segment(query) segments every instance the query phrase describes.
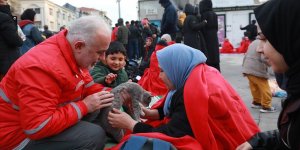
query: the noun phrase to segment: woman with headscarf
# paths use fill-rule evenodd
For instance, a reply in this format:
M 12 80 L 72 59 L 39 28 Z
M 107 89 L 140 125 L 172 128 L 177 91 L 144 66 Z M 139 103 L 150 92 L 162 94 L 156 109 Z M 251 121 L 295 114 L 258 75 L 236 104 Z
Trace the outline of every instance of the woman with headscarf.
M 44 37 L 43 39 L 41 32 L 38 29 L 34 24 L 35 16 L 36 14 L 34 10 L 32 9 L 27 9 L 22 13 L 21 18 L 21 22 L 20 20 L 19 25 L 21 28 L 26 37 L 26 39 L 23 44 L 21 48 L 20 49 L 22 55 L 24 54 L 30 49 L 36 45 L 44 41 Z
M 207 59 L 207 64 L 210 66 L 214 67 L 220 71 L 220 60 L 219 43 L 217 34 L 218 30 L 218 19 L 216 13 L 213 11 L 212 2 L 211 0 L 201 0 L 199 4 L 200 10 L 201 20 L 207 22 L 204 28 L 202 28 L 203 35 L 206 43 Z
M 185 5 L 185 13 L 187 16 L 184 22 L 183 27 L 184 44 L 188 45 L 188 46 L 192 47 L 201 51 L 206 55 L 207 52 L 206 51 L 205 38 L 204 40 L 203 34 L 201 30 L 206 25 L 206 21 L 200 22 L 200 20 L 196 17 L 197 13 L 196 8 L 190 4 L 189 3 Z
M 235 147 L 251 137 L 259 131 L 257 126 L 243 102 L 243 101 L 217 70 L 205 64 L 206 58 L 202 52 L 183 44 L 173 44 L 157 52 L 158 63 L 161 70 L 160 77 L 164 82 L 169 90 L 167 95 L 150 109 L 142 108 L 145 113 L 145 117 L 149 119 L 147 123 L 138 122 L 130 118 L 127 114 L 115 109 L 110 113 L 108 118 L 113 127 L 122 128 L 130 130 L 137 135 L 159 138 L 167 141 L 173 144 L 177 149 L 218 150 L 224 149 L 231 150 Z M 124 139 L 129 137 L 127 135 Z
M 261 149 L 284 150 L 300 150 L 300 27 L 300 0 L 271 0 L 255 9 L 254 12 L 262 32 L 265 36 L 267 40 L 265 46 L 264 44 L 263 52 L 268 61 L 271 65 L 274 72 L 281 73 L 285 73 L 285 75 L 288 79 L 287 81 L 286 90 L 288 95 L 286 100 L 283 103 L 281 112 L 277 124 L 278 130 L 263 132 L 257 134 L 249 140 L 237 148 L 238 150 Z

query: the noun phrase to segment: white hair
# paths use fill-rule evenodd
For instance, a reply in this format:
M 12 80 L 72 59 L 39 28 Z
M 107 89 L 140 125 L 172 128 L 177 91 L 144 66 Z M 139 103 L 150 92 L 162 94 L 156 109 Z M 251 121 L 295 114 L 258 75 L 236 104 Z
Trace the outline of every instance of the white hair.
M 167 43 L 168 42 L 171 42 L 172 40 L 170 35 L 169 34 L 165 34 L 161 36 L 161 39 L 165 39 Z
M 101 30 L 101 34 L 107 34 L 111 35 L 111 30 L 110 26 L 106 23 L 102 17 L 96 16 L 84 16 L 86 17 L 82 17 L 73 21 L 68 28 L 68 30 L 67 39 L 71 42 L 78 40 L 82 40 L 89 44 L 95 42 L 94 39 L 97 34 L 99 34 L 99 32 L 97 31 Z

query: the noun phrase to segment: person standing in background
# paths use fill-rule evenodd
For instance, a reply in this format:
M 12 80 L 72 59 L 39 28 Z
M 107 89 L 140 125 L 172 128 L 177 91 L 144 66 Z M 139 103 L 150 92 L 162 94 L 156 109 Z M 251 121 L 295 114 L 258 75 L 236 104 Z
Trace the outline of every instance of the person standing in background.
M 119 18 L 118 20 L 118 24 L 119 28 L 118 26 L 117 37 L 117 41 L 121 42 L 124 46 L 126 49 L 128 42 L 128 38 L 130 34 L 130 33 L 129 29 L 125 26 L 124 27 L 124 22 L 122 18 Z
M 219 44 L 217 32 L 218 32 L 218 20 L 217 16 L 215 12 L 214 13 L 212 7 L 213 9 L 212 1 L 210 0 L 201 0 L 199 4 L 200 9 L 201 21 L 205 21 L 207 22 L 204 28 L 202 28 L 203 35 L 206 43 L 207 60 L 206 64 L 215 68 L 220 71 L 220 59 Z
M 33 47 L 38 44 L 45 40 L 44 39 L 41 33 L 38 29 L 34 24 L 35 17 L 36 13 L 33 9 L 26 9 L 21 16 L 21 20 L 19 23 L 20 26 L 23 32 L 26 36 L 26 39 L 23 44 L 21 48 L 20 47 L 21 55 L 23 55 L 24 54 Z
M 117 39 L 118 25 L 116 22 L 115 26 L 112 31 L 111 38 L 111 42 L 118 40 Z
M 200 22 L 196 16 L 195 7 L 190 4 L 186 4 L 185 7 L 185 13 L 187 16 L 184 22 L 183 27 L 184 44 L 199 50 L 201 51 L 206 55 L 207 55 L 204 36 L 201 30 L 206 25 L 206 21 Z
M 18 34 L 17 30 L 17 25 L 15 21 L 13 20 L 11 12 L 10 7 L 7 2 L 7 0 L 0 0 L 0 82 L 4 76 L 8 71 L 11 65 L 20 57 L 20 53 L 19 48 L 23 44 L 23 40 L 21 38 Z
M 48 29 L 48 25 L 44 25 L 44 29 L 43 34 L 47 39 L 53 35 L 53 33 L 49 30 Z
M 272 95 L 268 81 L 269 76 L 268 73 L 268 66 L 267 62 L 265 58 L 261 53 L 266 40 L 263 34 L 261 32 L 258 38 L 260 39 L 258 39 L 253 41 L 249 46 L 244 58 L 242 66 L 243 66 L 242 73 L 247 77 L 249 81 L 249 85 L 253 99 L 251 108 L 261 109 L 260 110 L 260 112 L 264 113 L 269 112 L 275 112 L 275 108 L 273 107 L 272 106 Z
M 257 33 L 257 26 L 254 24 L 256 24 L 256 20 L 252 20 L 251 22 L 252 23 L 244 27 L 243 28 L 241 24 L 240 28 L 241 30 L 245 30 L 247 31 L 243 34 L 248 37 L 250 41 L 254 41 L 256 39 Z
M 129 30 L 131 34 L 129 35 L 128 42 L 128 47 L 127 52 L 129 60 L 130 59 L 138 59 L 140 56 L 138 46 L 138 39 L 140 35 L 140 33 L 138 29 L 135 25 L 135 21 L 133 20 L 132 20 L 130 25 Z
M 159 5 L 160 3 L 163 8 L 164 6 L 164 11 L 161 24 L 161 35 L 167 34 L 171 35 L 173 41 L 174 39 L 175 41 L 177 29 L 177 18 L 178 20 L 177 12 L 175 8 L 170 1 L 171 0 L 159 0 Z

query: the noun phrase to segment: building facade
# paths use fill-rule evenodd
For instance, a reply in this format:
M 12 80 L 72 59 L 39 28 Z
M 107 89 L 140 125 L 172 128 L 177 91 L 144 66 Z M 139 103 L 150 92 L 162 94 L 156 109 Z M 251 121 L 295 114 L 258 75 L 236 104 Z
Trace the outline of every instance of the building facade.
M 85 16 L 90 15 L 99 16 L 103 17 L 106 22 L 111 26 L 112 26 L 112 20 L 109 18 L 107 16 L 105 11 L 98 10 L 93 8 L 81 7 L 79 9 L 79 16 L 82 17 L 80 16 Z
M 33 9 L 36 13 L 35 19 L 35 23 L 41 31 L 42 30 L 44 25 L 48 25 L 50 31 L 59 31 L 60 27 L 69 25 L 71 21 L 75 20 L 77 18 L 76 13 L 71 10 L 64 7 L 58 5 L 50 1 L 46 0 L 20 0 L 22 13 L 25 9 L 31 8 L 29 9 Z
M 249 24 L 255 18 L 253 13 L 253 9 L 255 8 L 266 0 L 212 0 L 213 4 L 213 10 L 217 13 L 218 17 L 219 27 L 218 35 L 220 44 L 221 44 L 226 36 L 232 43 L 234 47 L 238 47 L 241 40 L 244 34 L 244 31 L 240 30 L 240 26 L 245 26 Z M 158 0 L 138 0 L 138 13 L 139 19 L 145 18 L 149 18 L 150 21 L 160 26 L 160 23 L 164 9 L 158 2 Z M 184 9 L 185 4 L 188 2 L 193 5 L 198 6 L 200 0 L 171 0 L 171 1 L 177 9 Z
M 62 26 L 69 26 L 70 23 L 77 18 L 81 17 L 82 15 L 79 8 L 77 8 L 67 3 L 63 6 L 60 6 L 48 0 L 19 0 L 21 13 L 22 12 L 26 9 L 30 8 L 36 11 L 35 23 L 41 31 L 42 30 L 44 25 L 48 25 L 49 29 L 49 30 L 57 32 Z M 102 16 L 111 26 L 111 20 L 107 17 L 105 12 L 96 10 L 94 9 L 96 11 L 101 12 L 103 13 L 98 13 L 86 14 L 89 15 L 93 15 Z

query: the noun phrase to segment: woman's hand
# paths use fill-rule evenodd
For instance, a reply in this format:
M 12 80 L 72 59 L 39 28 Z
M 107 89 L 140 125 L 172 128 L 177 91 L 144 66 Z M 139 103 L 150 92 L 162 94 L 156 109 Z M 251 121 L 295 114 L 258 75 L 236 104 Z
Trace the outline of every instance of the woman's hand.
M 134 127 L 137 122 L 138 121 L 133 120 L 128 114 L 117 109 L 113 108 L 113 109 L 110 113 L 109 111 L 108 118 L 109 123 L 113 126 L 111 127 L 117 128 L 128 129 L 132 131 Z
M 149 109 L 145 107 L 141 104 L 140 103 L 141 110 L 142 108 L 142 113 L 141 118 L 146 119 L 158 120 L 159 118 L 159 114 L 157 109 Z
M 252 150 L 253 149 L 251 145 L 247 142 L 246 142 L 242 144 L 237 147 L 236 150 Z

